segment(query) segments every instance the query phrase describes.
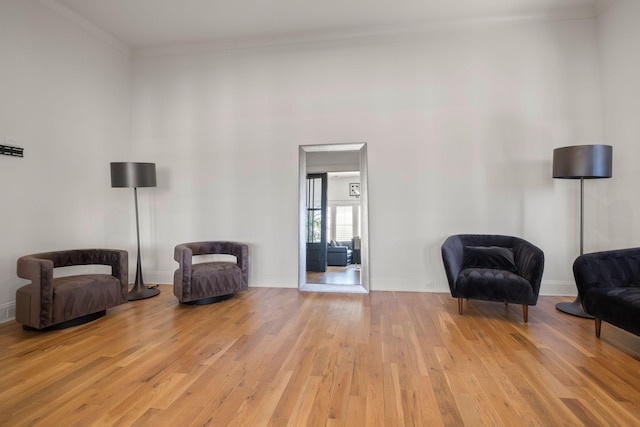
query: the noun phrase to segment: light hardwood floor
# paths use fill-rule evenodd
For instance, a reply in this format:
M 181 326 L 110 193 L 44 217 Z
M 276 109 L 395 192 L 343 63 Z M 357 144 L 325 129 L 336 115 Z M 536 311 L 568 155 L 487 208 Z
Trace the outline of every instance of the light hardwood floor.
M 361 284 L 360 275 L 360 269 L 353 264 L 343 267 L 328 266 L 326 272 L 306 272 L 306 283 L 311 284 L 351 285 L 357 285 Z
M 221 303 L 205 306 L 179 306 L 169 286 L 161 286 L 160 297 L 131 302 L 108 311 L 107 316 L 84 326 L 46 333 L 25 332 L 14 322 L 0 325 L 0 425 L 85 426 L 95 425 L 186 426 L 539 426 L 637 426 L 640 419 L 640 338 L 604 323 L 601 340 L 594 337 L 593 322 L 557 312 L 554 304 L 571 298 L 543 297 L 529 312 L 529 324 L 523 324 L 521 306 L 473 301 L 465 302 L 465 314 L 457 315 L 457 302 L 447 294 L 383 292 L 360 295 L 299 293 L 296 289 L 253 288 Z

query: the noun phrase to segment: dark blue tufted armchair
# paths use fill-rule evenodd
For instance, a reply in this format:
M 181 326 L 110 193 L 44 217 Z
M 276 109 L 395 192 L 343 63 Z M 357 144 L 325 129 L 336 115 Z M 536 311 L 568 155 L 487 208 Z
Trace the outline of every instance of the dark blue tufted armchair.
M 461 234 L 448 237 L 441 247 L 444 266 L 452 296 L 458 299 L 458 311 L 462 315 L 463 299 L 471 299 L 509 303 L 522 304 L 524 322 L 528 322 L 528 306 L 537 304 L 544 265 L 544 255 L 542 250 L 530 243 L 518 237 L 494 235 Z

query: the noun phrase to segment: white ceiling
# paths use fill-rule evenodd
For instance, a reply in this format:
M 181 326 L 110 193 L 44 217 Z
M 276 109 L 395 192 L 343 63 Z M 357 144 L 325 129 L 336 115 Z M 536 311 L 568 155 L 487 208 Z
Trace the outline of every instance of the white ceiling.
M 428 22 L 481 18 L 518 16 L 550 12 L 561 9 L 592 8 L 602 0 L 39 0 L 43 3 L 70 10 L 112 36 L 132 49 L 141 49 L 181 44 L 213 42 L 253 38 L 301 35 L 315 33 L 343 32 L 356 29 L 411 25 Z

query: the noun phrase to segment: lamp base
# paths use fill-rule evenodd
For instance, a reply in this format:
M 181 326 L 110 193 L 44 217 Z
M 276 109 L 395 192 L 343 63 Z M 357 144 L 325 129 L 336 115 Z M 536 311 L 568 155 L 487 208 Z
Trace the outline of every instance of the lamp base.
M 581 301 L 579 297 L 575 297 L 577 298 L 572 302 L 565 302 L 556 304 L 557 311 L 558 310 L 568 314 L 583 318 L 592 319 L 594 317 L 586 313 L 582 307 Z
M 132 301 L 137 300 L 149 298 L 160 294 L 160 290 L 156 288 L 150 288 L 137 284 L 135 284 L 133 288 L 128 292 L 128 301 Z

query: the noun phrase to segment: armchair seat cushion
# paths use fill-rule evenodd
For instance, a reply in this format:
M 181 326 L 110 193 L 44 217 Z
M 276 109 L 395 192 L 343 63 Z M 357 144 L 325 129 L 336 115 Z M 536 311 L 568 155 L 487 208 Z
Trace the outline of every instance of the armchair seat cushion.
M 191 288 L 191 298 L 196 299 L 200 299 L 217 296 L 231 294 L 244 286 L 242 269 L 234 263 L 228 262 L 207 262 L 192 265 Z
M 520 303 L 534 301 L 536 300 L 531 284 L 524 278 L 512 272 L 506 270 L 502 270 L 481 268 L 468 268 L 462 270 L 457 279 L 457 283 L 456 287 L 457 295 L 464 296 L 464 298 L 489 301 Z
M 62 322 L 82 316 L 87 313 L 95 313 L 115 306 L 121 304 L 121 296 L 120 281 L 116 278 L 110 275 L 102 274 L 85 274 L 83 275 L 71 276 L 54 279 L 53 291 L 54 299 L 58 301 L 53 314 L 54 323 Z
M 115 306 L 121 304 L 121 285 L 118 279 L 109 275 L 94 275 L 90 274 L 57 278 L 53 282 L 53 297 L 56 302 L 52 313 L 53 325 L 81 317 L 87 314 L 99 312 Z M 16 306 L 23 307 L 30 307 L 31 303 L 32 285 L 25 285 L 16 291 Z

